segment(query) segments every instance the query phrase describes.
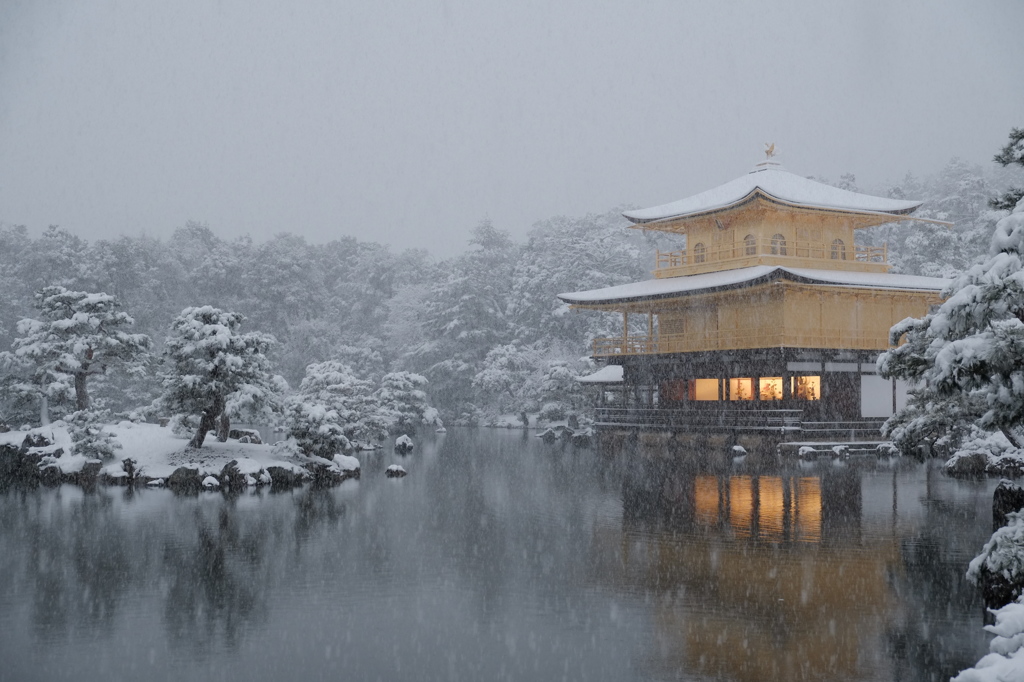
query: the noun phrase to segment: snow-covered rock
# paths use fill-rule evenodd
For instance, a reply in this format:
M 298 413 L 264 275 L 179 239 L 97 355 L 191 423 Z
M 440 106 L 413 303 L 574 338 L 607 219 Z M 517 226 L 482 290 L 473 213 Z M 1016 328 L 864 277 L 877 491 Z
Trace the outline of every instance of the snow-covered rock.
M 210 475 L 205 477 L 202 481 L 202 486 L 207 489 L 219 489 L 221 484 L 219 480 L 215 476 Z
M 333 460 L 343 472 L 358 472 L 362 466 L 356 457 L 340 454 L 336 454 L 333 459 Z
M 401 453 L 407 453 L 412 451 L 414 447 L 412 439 L 407 435 L 403 434 L 396 439 L 395 444 L 395 451 Z
M 1024 591 L 1024 512 L 1011 512 L 1006 514 L 1007 524 L 994 532 L 979 554 L 970 563 L 966 576 L 971 582 L 981 586 L 987 603 L 996 606 L 1001 606 L 1021 596 Z
M 392 478 L 399 477 L 403 477 L 407 475 L 406 470 L 402 466 L 395 464 L 391 464 L 385 471 L 385 476 Z

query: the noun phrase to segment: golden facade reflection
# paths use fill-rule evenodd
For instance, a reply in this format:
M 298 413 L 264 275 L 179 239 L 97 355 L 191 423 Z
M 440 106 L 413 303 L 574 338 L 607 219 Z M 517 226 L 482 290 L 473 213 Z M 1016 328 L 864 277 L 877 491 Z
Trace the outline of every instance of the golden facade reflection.
M 793 540 L 800 542 L 821 542 L 822 500 L 821 481 L 817 477 L 745 476 L 731 476 L 726 480 L 710 475 L 701 475 L 694 478 L 694 520 L 698 525 L 713 526 L 725 521 L 737 538 L 753 537 L 773 541 Z
M 795 471 L 783 475 L 670 473 L 672 497 L 665 496 L 664 474 L 657 470 L 660 487 L 630 489 L 625 500 L 627 515 L 618 539 L 621 564 L 608 568 L 622 579 L 657 593 L 650 664 L 655 671 L 742 682 L 783 679 L 879 679 L 875 661 L 864 655 L 877 645 L 871 638 L 893 617 L 891 576 L 902 569 L 898 542 L 878 537 L 865 544 L 857 540 L 861 506 L 859 479 L 830 472 L 811 477 Z
M 786 512 L 786 498 L 784 486 L 786 482 L 780 477 L 761 477 L 759 488 L 759 532 L 762 537 L 775 538 L 783 538 L 785 534 Z
M 817 478 L 805 478 L 796 480 L 797 503 L 795 507 L 795 539 L 806 542 L 821 542 L 822 506 L 821 480 Z
M 720 498 L 718 478 L 713 476 L 698 476 L 695 480 L 694 498 L 695 502 L 695 520 L 698 524 L 707 525 L 714 525 L 718 520 L 720 511 L 719 502 Z
M 729 494 L 727 510 L 728 522 L 737 537 L 750 537 L 755 516 L 753 486 L 753 478 L 748 476 L 734 476 L 729 478 Z

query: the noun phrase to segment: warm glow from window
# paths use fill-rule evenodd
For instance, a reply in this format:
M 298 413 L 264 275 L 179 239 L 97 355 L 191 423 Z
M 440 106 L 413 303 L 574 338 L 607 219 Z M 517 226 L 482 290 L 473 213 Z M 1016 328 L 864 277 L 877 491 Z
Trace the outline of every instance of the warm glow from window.
M 720 399 L 720 381 L 717 379 L 693 379 L 689 381 L 689 396 L 690 400 L 699 401 L 716 401 Z
M 808 400 L 819 400 L 821 395 L 820 384 L 820 376 L 797 376 L 791 378 L 791 389 L 793 397 L 797 399 Z
M 718 478 L 713 476 L 696 476 L 695 481 L 695 520 L 699 523 L 711 525 L 717 523 L 719 511 L 719 501 Z
M 805 477 L 793 481 L 794 485 L 795 529 L 794 538 L 799 541 L 810 542 L 821 542 L 822 503 L 820 479 L 816 478 Z
M 729 523 L 737 537 L 749 537 L 751 533 L 753 516 L 753 479 L 749 476 L 734 476 L 729 479 Z
M 754 400 L 753 385 L 753 380 L 750 378 L 731 378 L 729 381 L 729 399 L 734 401 L 739 400 Z
M 762 538 L 782 539 L 784 535 L 785 515 L 784 480 L 780 477 L 770 476 L 772 477 L 759 477 L 759 503 L 760 507 L 759 522 L 759 533 Z
M 782 377 L 763 377 L 759 379 L 759 396 L 761 401 L 781 400 L 783 396 L 783 382 Z

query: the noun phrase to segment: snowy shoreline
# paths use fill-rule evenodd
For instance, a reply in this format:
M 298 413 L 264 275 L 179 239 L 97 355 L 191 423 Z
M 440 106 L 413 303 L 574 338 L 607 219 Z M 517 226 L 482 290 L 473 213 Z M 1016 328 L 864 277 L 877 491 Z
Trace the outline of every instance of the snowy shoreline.
M 232 439 L 221 443 L 210 437 L 199 450 L 186 447 L 186 440 L 174 435 L 170 428 L 153 424 L 124 421 L 106 427 L 121 446 L 114 458 L 102 460 L 73 453 L 71 438 L 65 426 L 60 423 L 27 431 L 0 432 L 0 485 L 15 483 L 54 485 L 65 483 L 168 487 L 180 490 L 241 490 L 253 487 L 289 488 L 308 483 L 315 485 L 332 485 L 360 475 L 360 464 L 357 458 L 340 454 L 331 459 L 304 456 L 285 446 L 247 443 Z

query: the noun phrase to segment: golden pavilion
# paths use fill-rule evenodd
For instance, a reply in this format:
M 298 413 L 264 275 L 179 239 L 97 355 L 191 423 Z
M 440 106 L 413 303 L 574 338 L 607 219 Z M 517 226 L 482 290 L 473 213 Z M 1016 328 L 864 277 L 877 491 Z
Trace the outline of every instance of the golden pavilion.
M 886 223 L 909 220 L 922 202 L 876 197 L 834 187 L 785 171 L 768 150 L 768 159 L 738 179 L 677 202 L 624 213 L 635 228 L 679 235 L 681 249 L 658 253 L 653 279 L 601 289 L 558 295 L 577 309 L 621 313 L 621 336 L 593 339 L 592 355 L 607 366 L 582 381 L 602 386 L 599 424 L 726 430 L 764 430 L 876 437 L 881 422 L 906 402 L 907 386 L 877 376 L 875 360 L 889 345 L 889 328 L 908 316 L 920 317 L 939 301 L 944 279 L 889 273 L 886 247 L 858 245 L 855 231 Z

